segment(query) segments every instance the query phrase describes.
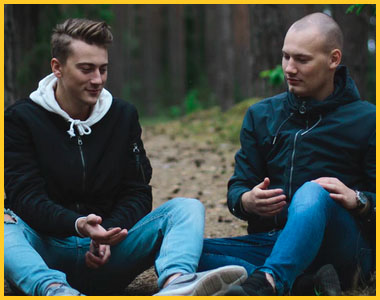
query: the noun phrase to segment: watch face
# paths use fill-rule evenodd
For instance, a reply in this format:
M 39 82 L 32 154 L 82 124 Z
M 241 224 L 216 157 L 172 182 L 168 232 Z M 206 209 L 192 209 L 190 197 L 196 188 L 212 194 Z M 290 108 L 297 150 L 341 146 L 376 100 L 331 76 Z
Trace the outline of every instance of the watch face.
M 363 195 L 365 194 L 361 192 L 357 192 L 357 196 L 358 208 L 360 208 L 364 207 L 367 201 L 367 199 L 365 195 Z

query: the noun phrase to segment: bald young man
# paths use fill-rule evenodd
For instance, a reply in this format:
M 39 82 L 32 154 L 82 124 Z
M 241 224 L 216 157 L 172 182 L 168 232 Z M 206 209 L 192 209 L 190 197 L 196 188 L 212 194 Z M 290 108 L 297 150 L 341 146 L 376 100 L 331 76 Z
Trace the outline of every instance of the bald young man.
M 282 67 L 289 91 L 261 101 L 250 107 L 243 121 L 240 138 L 242 147 L 236 154 L 235 171 L 228 184 L 228 205 L 231 212 L 239 218 L 248 221 L 248 236 L 205 240 L 199 268 L 205 270 L 232 263 L 244 266 L 250 275 L 243 285 L 230 288 L 226 295 L 283 295 L 292 290 L 294 294 L 309 294 L 314 291 L 323 295 L 340 295 L 341 287 L 348 288 L 352 286 L 354 279 L 364 281 L 368 278 L 374 266 L 375 212 L 375 106 L 360 99 L 358 91 L 345 66 L 341 65 L 343 41 L 341 29 L 331 17 L 321 13 L 315 13 L 302 18 L 291 26 L 286 35 L 282 50 Z

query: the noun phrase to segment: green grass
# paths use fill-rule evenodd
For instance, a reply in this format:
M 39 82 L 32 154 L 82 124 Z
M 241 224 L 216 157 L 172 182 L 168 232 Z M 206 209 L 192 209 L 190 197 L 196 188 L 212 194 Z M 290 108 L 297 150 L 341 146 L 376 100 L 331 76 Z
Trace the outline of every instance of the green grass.
M 158 134 L 167 134 L 175 138 L 193 138 L 199 140 L 203 140 L 215 143 L 232 143 L 238 145 L 241 126 L 245 113 L 249 106 L 261 100 L 257 98 L 252 98 L 241 102 L 225 112 L 222 112 L 220 108 L 216 106 L 209 109 L 197 111 L 182 117 L 175 120 L 171 120 L 168 118 L 142 119 L 142 125 L 151 129 Z

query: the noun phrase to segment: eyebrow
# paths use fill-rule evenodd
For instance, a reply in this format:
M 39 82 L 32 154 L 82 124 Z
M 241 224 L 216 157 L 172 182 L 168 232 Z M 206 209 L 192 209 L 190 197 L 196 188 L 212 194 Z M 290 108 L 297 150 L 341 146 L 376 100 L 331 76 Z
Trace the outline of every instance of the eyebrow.
M 282 54 L 286 54 L 290 56 L 292 56 L 296 58 L 311 58 L 312 56 L 308 54 L 297 53 L 292 55 L 287 52 L 283 50 L 282 49 Z
M 96 67 L 98 65 L 91 63 L 83 62 L 81 63 L 77 63 L 76 66 L 80 66 L 78 67 L 85 66 Z M 108 63 L 104 64 L 103 64 L 98 67 L 101 67 L 108 66 Z

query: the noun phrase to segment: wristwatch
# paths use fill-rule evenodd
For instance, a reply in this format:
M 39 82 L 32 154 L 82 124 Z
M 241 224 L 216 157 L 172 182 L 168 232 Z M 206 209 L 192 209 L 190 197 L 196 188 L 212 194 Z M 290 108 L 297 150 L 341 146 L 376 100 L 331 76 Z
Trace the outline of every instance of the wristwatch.
M 356 198 L 357 206 L 355 210 L 359 212 L 365 207 L 368 201 L 368 200 L 364 193 L 356 190 L 355 192 L 356 194 Z

